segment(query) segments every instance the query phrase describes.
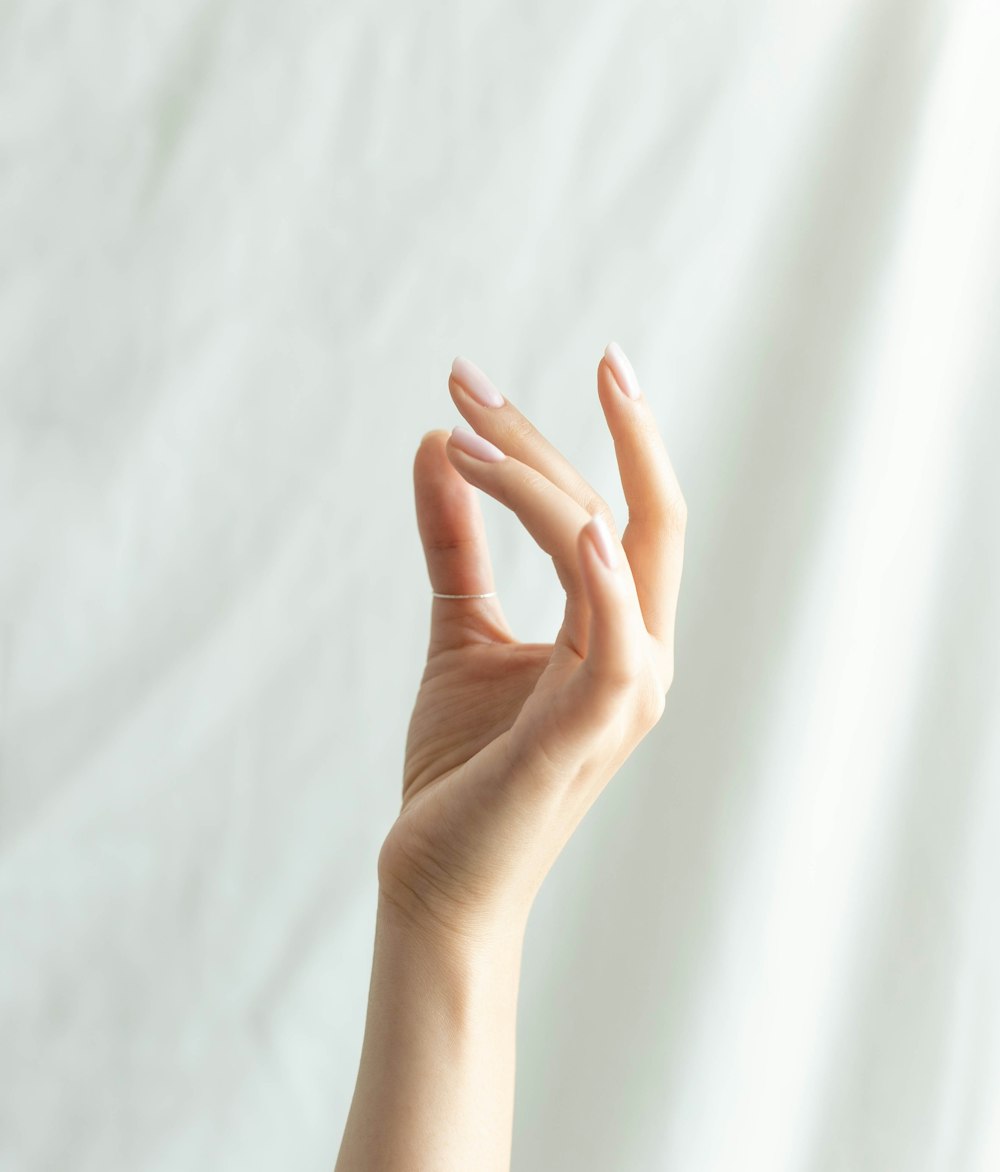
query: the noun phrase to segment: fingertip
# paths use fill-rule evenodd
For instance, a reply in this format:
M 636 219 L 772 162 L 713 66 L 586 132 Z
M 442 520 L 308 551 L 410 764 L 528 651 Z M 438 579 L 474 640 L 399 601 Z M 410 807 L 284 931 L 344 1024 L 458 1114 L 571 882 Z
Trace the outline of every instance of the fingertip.
M 449 433 L 446 429 L 437 428 L 426 431 L 421 437 L 414 452 L 413 465 L 415 474 L 430 474 L 435 469 L 440 467 L 444 461 L 446 445 Z
M 615 418 L 619 417 L 623 409 L 627 407 L 630 401 L 621 391 L 616 379 L 613 369 L 605 354 L 601 356 L 597 369 L 597 381 L 598 395 L 609 423 Z
M 581 527 L 578 536 L 578 552 L 584 586 L 590 605 L 592 622 L 619 624 L 621 611 L 628 603 L 627 580 L 621 569 L 625 564 L 624 551 L 615 550 L 615 542 L 604 519 L 596 514 Z
M 608 570 L 614 570 L 620 563 L 620 553 L 604 518 L 596 512 L 582 528 L 582 533 L 593 548 L 602 566 Z
M 611 340 L 605 348 L 604 357 L 608 365 L 615 383 L 621 393 L 631 400 L 638 400 L 641 396 L 641 391 L 638 380 L 633 367 L 627 356 L 617 342 Z
M 465 455 L 470 456 L 477 460 L 492 463 L 503 461 L 506 457 L 503 451 L 489 440 L 470 429 L 457 424 L 451 431 L 449 439 L 449 451 L 457 449 Z
M 446 441 L 450 433 L 447 429 L 441 428 L 436 428 L 426 431 L 421 437 L 418 446 L 418 450 L 425 448 L 429 446 L 439 445 Z

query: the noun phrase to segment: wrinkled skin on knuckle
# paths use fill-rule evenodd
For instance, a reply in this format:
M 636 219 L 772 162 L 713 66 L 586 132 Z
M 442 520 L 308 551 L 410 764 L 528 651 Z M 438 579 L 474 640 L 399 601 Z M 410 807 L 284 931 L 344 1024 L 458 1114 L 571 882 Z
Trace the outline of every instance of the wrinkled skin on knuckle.
M 537 436 L 537 429 L 527 417 L 519 413 L 515 413 L 505 421 L 506 425 L 505 431 L 508 438 L 515 445 L 520 446 L 524 444 L 533 442 Z
M 545 494 L 552 488 L 552 484 L 547 477 L 530 466 L 525 464 L 522 474 L 523 480 L 522 489 L 528 496 L 541 496 Z

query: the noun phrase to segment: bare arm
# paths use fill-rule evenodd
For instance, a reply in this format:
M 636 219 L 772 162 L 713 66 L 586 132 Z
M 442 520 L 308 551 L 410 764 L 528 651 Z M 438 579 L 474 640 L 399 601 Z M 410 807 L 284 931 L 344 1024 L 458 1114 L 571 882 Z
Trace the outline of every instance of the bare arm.
M 514 1046 L 521 943 L 520 932 L 466 945 L 418 930 L 390 904 L 380 897 L 368 1015 L 358 1081 L 336 1172 L 474 1169 L 491 1172 L 509 1169 L 514 1089 Z
M 606 783 L 660 716 L 673 675 L 673 632 L 682 563 L 686 508 L 653 417 L 625 356 L 612 344 L 598 366 L 598 393 L 615 447 L 630 519 L 620 542 L 609 509 L 580 475 L 468 361 L 456 359 L 448 385 L 456 406 L 476 431 L 430 432 L 423 438 L 414 465 L 417 517 L 434 592 L 449 595 L 489 595 L 495 588 L 476 487 L 509 506 L 552 560 L 567 595 L 564 622 L 553 644 L 520 644 L 511 633 L 496 597 L 434 598 L 427 663 L 408 732 L 401 810 L 381 849 L 375 949 L 361 1066 L 335 1172 L 500 1172 L 509 1168 L 513 1110 L 516 1004 L 524 929 L 534 896 L 559 852 Z

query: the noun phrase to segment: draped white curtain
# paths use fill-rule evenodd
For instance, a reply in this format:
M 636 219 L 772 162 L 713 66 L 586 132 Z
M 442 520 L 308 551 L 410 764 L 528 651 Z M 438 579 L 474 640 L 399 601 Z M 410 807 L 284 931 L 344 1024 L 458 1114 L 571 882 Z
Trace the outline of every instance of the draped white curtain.
M 544 887 L 529 927 L 520 999 L 515 1171 L 989 1172 L 1000 1163 L 1000 13 L 993 0 L 750 0 L 509 4 L 7 1 L 0 14 L 0 1161 L 3 1172 L 330 1169 L 353 1087 L 367 995 L 378 845 L 398 806 L 403 737 L 425 650 L 430 597 L 411 504 L 411 457 L 423 431 L 458 422 L 445 382 L 456 352 L 474 359 L 622 512 L 612 452 L 596 397 L 595 365 L 611 337 L 629 353 L 659 417 L 691 510 L 674 685 L 664 718 L 596 804 Z M 500 592 L 514 628 L 527 640 L 552 637 L 562 609 L 552 566 L 494 501 L 484 501 Z

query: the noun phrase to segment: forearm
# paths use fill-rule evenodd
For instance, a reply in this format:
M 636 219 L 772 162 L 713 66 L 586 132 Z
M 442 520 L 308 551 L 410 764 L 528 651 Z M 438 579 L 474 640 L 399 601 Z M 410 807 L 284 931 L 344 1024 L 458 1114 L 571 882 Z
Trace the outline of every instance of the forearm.
M 359 1075 L 335 1172 L 502 1172 L 509 1170 L 514 1091 L 516 1017 L 523 925 L 457 942 L 419 925 L 380 896 L 368 1008 Z

